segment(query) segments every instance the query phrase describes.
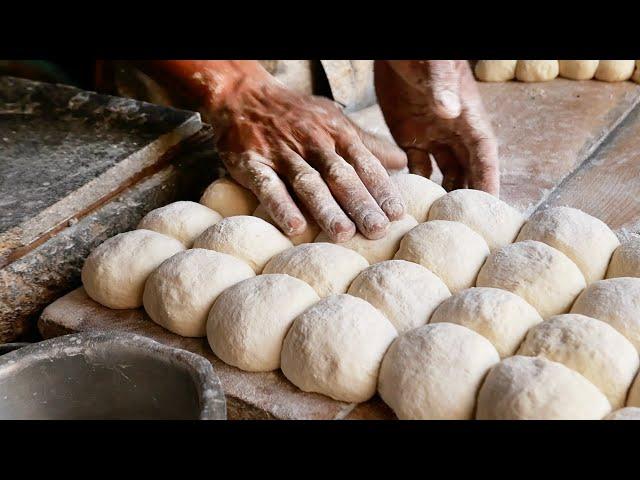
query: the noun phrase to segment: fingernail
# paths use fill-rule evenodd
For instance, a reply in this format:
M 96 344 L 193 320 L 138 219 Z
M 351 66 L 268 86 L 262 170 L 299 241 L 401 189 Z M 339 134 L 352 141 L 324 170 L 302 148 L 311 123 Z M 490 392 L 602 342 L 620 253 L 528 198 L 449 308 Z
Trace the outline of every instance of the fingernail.
M 374 212 L 366 215 L 363 220 L 363 227 L 366 232 L 362 232 L 370 239 L 378 239 L 383 237 L 386 233 L 388 225 L 388 219 L 382 215 Z
M 287 229 L 284 233 L 288 236 L 296 235 L 302 233 L 306 227 L 306 220 L 301 217 L 294 216 L 287 221 L 286 225 Z
M 443 114 L 447 116 L 447 118 L 454 118 L 460 115 L 461 105 L 458 96 L 454 93 L 448 90 L 444 90 L 436 93 L 435 100 L 437 104 L 439 104 Z
M 382 208 L 389 218 L 394 220 L 402 217 L 405 211 L 403 203 L 399 200 L 395 198 L 391 198 L 382 203 Z
M 356 231 L 355 226 L 352 222 L 348 222 L 341 220 L 335 220 L 330 224 L 330 229 L 337 243 L 341 243 L 346 241 L 353 237 Z

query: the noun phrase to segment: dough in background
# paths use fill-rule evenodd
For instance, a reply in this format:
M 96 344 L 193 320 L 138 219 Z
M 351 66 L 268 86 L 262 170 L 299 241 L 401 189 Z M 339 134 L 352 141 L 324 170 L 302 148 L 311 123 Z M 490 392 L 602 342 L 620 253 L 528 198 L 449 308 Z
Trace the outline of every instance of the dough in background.
M 631 78 L 634 72 L 635 64 L 633 60 L 600 60 L 595 74 L 595 78 L 602 81 L 611 82 L 618 82 L 627 80 Z
M 505 82 L 514 79 L 516 70 L 517 60 L 479 60 L 476 64 L 474 69 L 476 77 L 479 80 L 487 82 Z
M 605 395 L 583 376 L 559 363 L 540 357 L 513 356 L 503 360 L 489 372 L 479 392 L 476 418 L 482 420 L 600 420 L 611 411 L 611 407 Z
M 406 213 L 412 216 L 419 224 L 427 220 L 429 211 L 434 201 L 446 194 L 446 191 L 438 184 L 422 176 L 409 173 L 397 173 L 390 177 L 398 189 L 402 197 L 406 207 Z
M 406 215 L 398 220 L 390 222 L 386 235 L 380 239 L 374 240 L 368 239 L 358 231 L 351 239 L 344 242 L 339 243 L 339 245 L 352 250 L 363 256 L 371 265 L 383 261 L 392 259 L 399 248 L 400 242 L 404 235 L 419 223 L 410 215 Z M 325 232 L 321 232 L 314 241 L 318 242 L 333 243 Z
M 635 71 L 631 79 L 637 83 L 640 83 L 640 60 L 636 60 L 636 64 Z
M 394 258 L 418 263 L 438 276 L 447 286 L 452 294 L 474 285 L 478 273 L 489 253 L 489 248 L 483 238 L 477 233 L 462 223 L 442 220 L 435 220 L 420 224 L 408 232 L 401 241 L 399 249 Z
M 172 332 L 185 337 L 202 337 L 206 335 L 207 316 L 215 300 L 221 292 L 239 282 L 255 275 L 252 269 L 245 263 L 233 256 L 209 250 L 195 248 L 178 253 L 164 262 L 149 276 L 144 289 L 143 301 L 146 312 L 153 321 Z
M 294 246 L 300 244 L 313 242 L 314 240 L 321 230 L 317 223 L 306 214 L 304 214 L 307 226 L 302 233 L 294 236 L 287 236 Z M 278 227 L 275 222 L 270 216 L 262 204 L 255 209 L 252 215 L 262 219 L 277 227 Z
M 142 306 L 144 285 L 148 277 L 163 261 L 184 249 L 184 245 L 176 239 L 153 231 L 141 229 L 115 235 L 108 239 L 91 252 L 84 263 L 81 275 L 83 285 L 86 292 L 93 300 L 107 307 L 114 309 L 130 309 Z
M 393 326 L 382 313 L 362 299 L 345 294 L 339 294 L 325 298 L 309 308 L 295 319 L 284 341 L 281 357 L 281 369 L 285 376 L 295 385 L 303 391 L 320 393 L 340 401 L 360 403 L 368 400 L 375 394 L 379 369 L 384 355 L 397 333 Z
M 636 407 L 627 407 L 615 411 L 605 417 L 603 420 L 640 420 L 640 408 Z
M 277 370 L 280 366 L 280 356 L 284 339 L 295 318 L 320 299 L 311 286 L 304 282 L 288 275 L 276 274 L 253 277 L 240 282 L 227 289 L 219 295 L 209 313 L 206 328 L 208 342 L 215 355 L 226 363 L 246 371 L 259 372 Z
M 432 419 L 439 420 L 452 419 L 460 420 L 473 418 L 477 393 L 488 370 L 499 361 L 499 354 L 487 339 L 473 331 L 462 326 L 448 323 L 438 323 L 425 325 L 404 333 L 395 340 L 384 357 L 380 371 L 378 390 L 385 403 L 391 407 L 399 419 L 426 420 Z
M 208 185 L 200 199 L 200 203 L 219 213 L 224 217 L 240 215 L 251 215 L 257 207 L 259 203 L 253 193 L 229 178 L 221 178 Z
M 446 322 L 461 325 L 477 332 L 489 340 L 497 350 L 501 358 L 514 355 L 530 328 L 543 321 L 539 313 L 522 298 L 508 291 L 495 288 L 476 287 L 462 291 L 455 295 L 443 301 L 433 314 L 431 318 L 431 323 L 439 323 Z
M 313 243 L 300 245 L 286 250 L 271 259 L 264 268 L 263 273 L 276 273 L 287 274 L 300 279 L 311 285 L 321 298 L 336 294 L 345 293 L 356 276 L 369 265 L 366 259 L 356 252 L 338 245 L 327 243 Z
M 586 286 L 585 279 L 578 267 L 563 253 L 541 242 L 528 240 L 508 245 L 492 253 L 487 259 L 478 275 L 477 286 L 499 288 L 509 291 L 520 296 L 535 308 L 544 319 L 569 311 L 575 299 Z
M 578 209 L 567 207 L 554 207 L 537 212 L 525 223 L 517 237 L 517 241 L 532 240 L 537 240 L 553 247 L 565 254 L 579 267 L 585 278 L 587 284 L 604 278 L 613 252 L 620 244 L 616 235 L 604 222 Z
M 518 355 L 531 356 L 541 356 L 564 365 L 583 375 L 604 393 L 614 409 L 624 406 L 628 391 L 638 369 L 640 361 L 636 349 L 622 334 L 606 323 L 580 314 L 565 314 L 554 317 L 532 328 L 518 351 Z
M 516 68 L 516 78 L 523 82 L 540 82 L 549 81 L 555 79 L 559 73 L 559 64 L 557 60 L 518 60 Z
M 400 334 L 427 323 L 433 312 L 440 303 L 451 295 L 447 287 L 437 276 L 427 269 L 415 263 L 402 260 L 389 260 L 371 266 L 362 271 L 355 279 L 348 290 L 349 294 L 366 300 L 383 313 Z
M 220 221 L 223 217 L 217 212 L 212 210 L 205 206 L 195 202 L 187 201 L 178 201 L 153 210 L 146 214 L 138 224 L 137 229 L 145 229 L 155 231 L 172 237 L 182 242 L 186 248 L 190 248 L 193 244 L 195 238 L 201 234 L 204 230 Z
M 588 80 L 593 78 L 599 63 L 599 60 L 559 60 L 559 72 L 560 76 L 566 78 L 574 80 Z
M 194 242 L 194 248 L 203 248 L 229 254 L 246 262 L 257 274 L 261 273 L 266 263 L 275 255 L 293 246 L 287 237 L 275 227 L 269 223 L 257 217 L 240 215 L 226 218 L 204 231 Z
M 622 244 L 614 251 L 607 272 L 606 278 L 627 277 L 640 277 L 640 236 L 634 236 Z

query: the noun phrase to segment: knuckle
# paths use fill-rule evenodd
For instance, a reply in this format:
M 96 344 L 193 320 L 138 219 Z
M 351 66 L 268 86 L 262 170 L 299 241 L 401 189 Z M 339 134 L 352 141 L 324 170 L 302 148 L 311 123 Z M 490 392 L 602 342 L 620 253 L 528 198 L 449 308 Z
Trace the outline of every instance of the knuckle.
M 321 176 L 316 170 L 310 169 L 304 169 L 304 170 L 297 172 L 293 177 L 291 181 L 292 185 L 295 190 L 305 190 L 317 184 L 321 180 Z
M 352 178 L 355 173 L 354 168 L 349 164 L 343 161 L 334 161 L 326 168 L 325 175 L 326 180 L 333 183 L 337 183 L 342 182 L 348 179 Z

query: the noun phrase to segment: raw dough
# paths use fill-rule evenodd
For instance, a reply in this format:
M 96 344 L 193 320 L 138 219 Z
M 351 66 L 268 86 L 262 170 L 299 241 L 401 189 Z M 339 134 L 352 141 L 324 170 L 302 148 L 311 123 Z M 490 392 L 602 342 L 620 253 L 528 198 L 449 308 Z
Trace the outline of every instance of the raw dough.
M 287 236 L 293 245 L 299 245 L 305 243 L 311 243 L 320 232 L 320 228 L 314 220 L 310 219 L 308 215 L 304 215 L 308 225 L 302 233 L 294 236 Z M 253 213 L 252 215 L 262 219 L 277 227 L 278 227 L 274 221 L 266 211 L 266 209 L 260 204 Z
M 603 420 L 640 420 L 640 408 L 634 407 L 627 407 L 615 411 L 605 417 Z
M 280 366 L 280 356 L 284 339 L 295 318 L 319 299 L 318 294 L 306 283 L 289 275 L 273 274 L 253 277 L 236 284 L 220 294 L 209 313 L 206 329 L 208 341 L 215 355 L 226 363 L 246 371 L 256 372 L 277 370 Z
M 559 60 L 559 73 L 561 77 L 576 80 L 588 80 L 593 78 L 599 63 L 599 60 Z
M 96 248 L 87 258 L 83 266 L 81 276 L 83 285 L 86 292 L 93 300 L 107 307 L 114 309 L 128 309 L 142 307 L 144 284 L 148 277 L 163 261 L 184 249 L 182 243 L 175 239 L 153 231 L 140 229 L 116 235 L 108 239 Z
M 429 213 L 429 220 L 444 220 L 457 221 L 463 223 L 483 237 L 492 251 L 514 241 L 525 220 L 522 214 L 515 209 L 499 199 L 483 191 L 468 189 L 458 189 L 450 192 L 436 201 L 432 206 Z
M 284 251 L 270 260 L 264 268 L 263 273 L 283 273 L 301 279 L 313 287 L 320 297 L 326 297 L 333 294 L 345 293 L 353 280 L 360 272 L 369 266 L 365 258 L 353 251 L 338 245 L 327 243 L 314 243 L 310 244 L 303 244 Z
M 435 311 L 431 319 L 431 323 L 447 322 L 461 325 L 473 330 L 487 338 L 495 347 L 501 358 L 513 355 L 524 338 L 530 328 L 543 321 L 541 317 L 535 309 L 519 296 L 505 290 L 490 288 L 477 287 L 461 291 L 454 296 L 445 300 Z
M 399 249 L 394 258 L 410 261 L 420 264 L 440 277 L 452 293 L 468 288 L 474 285 L 478 273 L 489 253 L 489 248 L 481 236 L 462 223 L 442 220 L 436 220 L 420 224 L 407 233 L 402 240 Z
M 611 407 L 603 393 L 583 376 L 559 363 L 540 357 L 513 356 L 503 360 L 490 371 L 483 384 L 478 397 L 477 419 L 485 420 L 600 420 L 611 411 Z
M 240 215 L 251 215 L 258 205 L 258 201 L 251 191 L 244 188 L 229 178 L 221 178 L 210 184 L 206 189 L 200 199 L 200 203 L 219 213 L 224 217 Z
M 450 323 L 426 324 L 397 337 L 386 354 L 381 366 L 378 389 L 381 397 L 394 411 L 399 419 L 413 419 L 420 420 L 469 419 L 473 418 L 477 393 L 487 372 L 499 361 L 498 353 L 488 340 L 470 329 Z
M 640 353 L 640 278 L 620 277 L 595 282 L 586 288 L 577 299 L 570 313 L 579 313 L 608 323 L 625 336 L 636 348 Z
M 240 260 L 230 255 L 203 249 L 196 248 L 179 253 L 161 264 L 149 277 L 145 285 L 143 301 L 146 312 L 153 321 L 172 332 L 185 337 L 202 337 L 206 335 L 206 326 L 207 316 L 215 300 L 221 292 L 239 282 L 255 275 L 251 268 Z
M 284 374 L 290 381 L 303 391 L 320 393 L 340 401 L 357 403 L 367 401 L 375 394 L 379 369 L 385 352 L 398 333 L 384 315 L 364 300 L 345 294 L 329 296 L 312 306 L 296 318 L 284 341 L 281 358 L 281 367 Z
M 566 207 L 554 207 L 535 213 L 524 225 L 518 236 L 517 241 L 532 240 L 537 240 L 553 247 L 565 254 L 580 268 L 588 284 L 604 278 L 611 256 L 620 243 L 614 232 L 602 221 L 578 209 Z
M 511 80 L 515 78 L 515 73 L 517 60 L 479 60 L 476 64 L 474 69 L 476 77 L 479 80 L 487 82 L 503 82 Z
M 578 267 L 563 253 L 543 243 L 530 240 L 508 245 L 492 253 L 488 258 L 478 275 L 477 286 L 499 288 L 510 291 L 522 297 L 537 310 L 544 319 L 559 314 L 568 312 L 574 300 L 586 286 L 585 279 Z
M 344 247 L 355 251 L 361 255 L 371 264 L 373 264 L 387 260 L 392 259 L 399 248 L 400 242 L 404 235 L 418 224 L 414 218 L 406 214 L 402 219 L 390 222 L 386 235 L 380 239 L 374 240 L 368 239 L 358 232 L 350 239 L 339 244 Z M 321 232 L 314 241 L 317 242 L 325 242 L 332 243 L 325 231 Z
M 607 272 L 606 278 L 625 277 L 640 277 L 640 236 L 635 236 L 625 242 L 616 249 L 613 254 Z
M 369 267 L 358 275 L 349 288 L 348 293 L 366 300 L 383 313 L 400 333 L 422 325 L 428 322 L 434 310 L 442 301 L 450 296 L 450 292 L 446 286 L 435 274 L 418 264 L 402 260 L 389 260 Z
M 630 407 L 640 407 L 640 374 L 638 374 L 635 379 L 633 383 L 629 392 L 626 405 Z
M 626 338 L 607 323 L 579 314 L 566 314 L 554 317 L 530 330 L 518 351 L 518 355 L 533 356 L 541 356 L 564 365 L 583 375 L 605 394 L 613 408 L 619 408 L 623 406 L 630 386 L 638 369 L 640 361 L 634 347 Z
M 218 213 L 201 204 L 189 201 L 179 201 L 151 211 L 144 216 L 138 225 L 136 229 L 143 229 L 152 230 L 172 237 L 182 242 L 188 249 L 192 246 L 195 238 L 201 234 L 204 230 L 220 221 L 223 217 Z
M 559 70 L 559 64 L 557 60 L 518 60 L 516 68 L 516 78 L 523 82 L 542 82 L 552 80 L 558 76 Z
M 427 220 L 429 211 L 434 201 L 446 194 L 446 191 L 438 184 L 422 176 L 409 173 L 397 173 L 390 177 L 398 189 L 402 197 L 406 207 L 406 213 L 415 218 L 419 224 Z
M 602 81 L 611 82 L 618 82 L 630 79 L 634 71 L 635 65 L 633 60 L 600 60 L 595 74 L 595 78 Z
M 275 255 L 293 246 L 291 242 L 275 227 L 258 217 L 240 215 L 226 218 L 204 231 L 194 242 L 194 248 L 204 248 L 232 255 L 244 261 L 258 274 L 262 271 L 266 263 Z

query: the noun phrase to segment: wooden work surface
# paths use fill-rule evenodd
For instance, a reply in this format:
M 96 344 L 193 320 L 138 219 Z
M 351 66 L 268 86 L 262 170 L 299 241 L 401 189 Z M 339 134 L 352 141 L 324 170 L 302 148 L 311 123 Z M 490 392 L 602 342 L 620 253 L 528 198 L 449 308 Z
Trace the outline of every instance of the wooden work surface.
M 582 209 L 604 220 L 622 236 L 629 231 L 639 232 L 640 226 L 640 86 L 630 83 L 608 84 L 594 81 L 576 82 L 559 79 L 545 84 L 524 84 L 515 82 L 500 84 L 481 84 L 481 90 L 500 142 L 503 199 L 528 214 L 544 205 L 567 205 Z M 361 419 L 394 418 L 392 413 L 377 397 L 368 403 L 357 405 L 337 402 L 320 395 L 303 393 L 287 381 L 280 372 L 266 373 L 247 373 L 224 364 L 215 357 L 203 339 L 188 339 L 172 334 L 151 322 L 141 310 L 113 311 L 100 306 L 88 298 L 81 288 L 55 302 L 46 309 L 39 320 L 40 331 L 46 337 L 77 331 L 100 330 L 120 330 L 140 333 L 167 344 L 184 348 L 207 357 L 214 365 L 227 395 L 229 418 L 332 419 Z M 376 106 L 352 115 L 363 127 L 382 133 L 386 131 Z

